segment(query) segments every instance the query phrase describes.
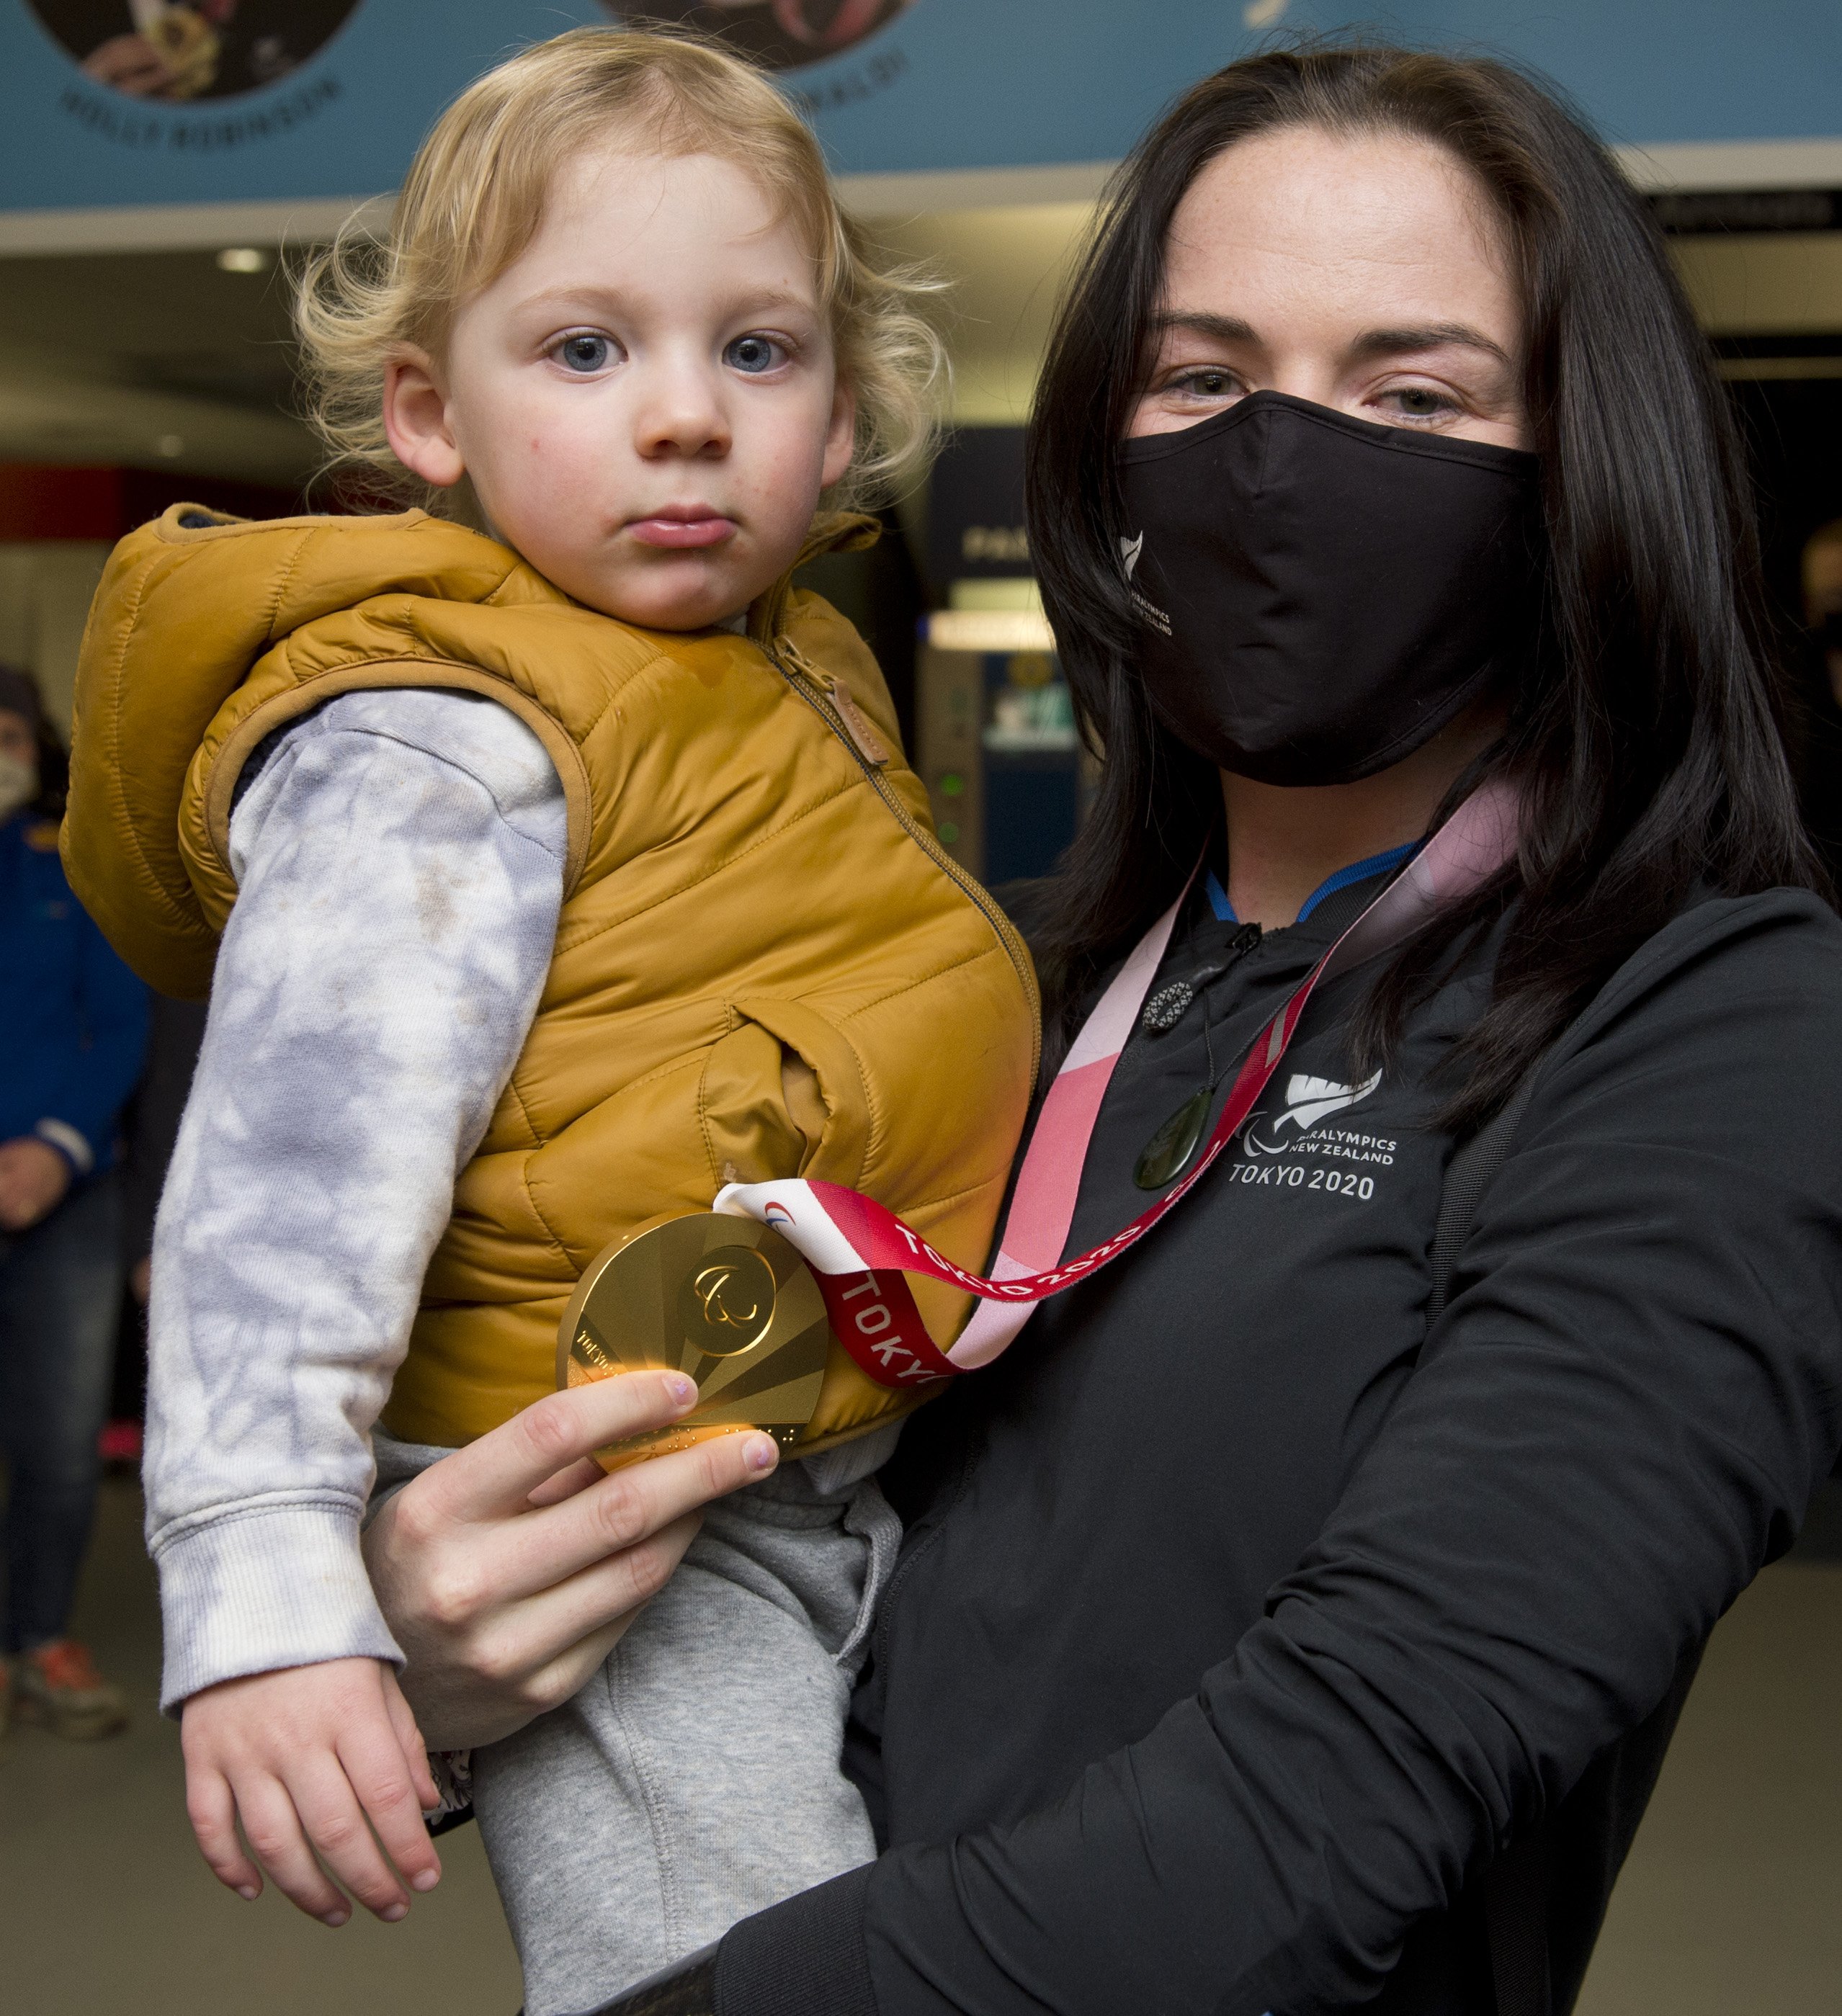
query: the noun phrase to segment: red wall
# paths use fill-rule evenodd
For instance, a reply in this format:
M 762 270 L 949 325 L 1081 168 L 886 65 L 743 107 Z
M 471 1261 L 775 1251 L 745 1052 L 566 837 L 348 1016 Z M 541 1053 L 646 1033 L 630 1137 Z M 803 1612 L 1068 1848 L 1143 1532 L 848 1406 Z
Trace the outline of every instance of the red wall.
M 97 540 L 113 542 L 178 502 L 195 502 L 241 517 L 267 517 L 290 515 L 304 508 L 297 493 L 277 486 L 244 483 L 164 470 L 114 467 L 74 467 L 0 463 L 0 542 L 41 540 Z

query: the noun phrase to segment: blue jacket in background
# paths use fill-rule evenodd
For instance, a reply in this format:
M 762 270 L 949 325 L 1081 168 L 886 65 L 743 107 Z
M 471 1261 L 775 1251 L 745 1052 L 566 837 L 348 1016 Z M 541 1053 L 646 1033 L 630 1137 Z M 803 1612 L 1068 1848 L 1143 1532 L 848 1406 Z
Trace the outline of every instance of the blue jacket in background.
M 119 1115 L 140 1076 L 149 1025 L 149 992 L 114 952 L 70 890 L 59 858 L 56 823 L 24 813 L 0 823 L 0 1142 L 34 1133 L 65 1154 L 79 1177 L 110 1165 Z

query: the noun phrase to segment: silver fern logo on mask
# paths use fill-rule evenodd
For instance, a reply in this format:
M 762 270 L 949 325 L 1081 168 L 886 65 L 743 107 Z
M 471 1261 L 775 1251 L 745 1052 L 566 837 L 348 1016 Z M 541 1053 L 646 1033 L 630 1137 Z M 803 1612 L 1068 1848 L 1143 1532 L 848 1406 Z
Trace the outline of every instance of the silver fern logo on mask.
M 1119 542 L 1120 559 L 1134 608 L 1139 615 L 1167 638 L 1172 633 L 1170 616 L 1151 602 L 1139 589 L 1134 578 L 1144 545 L 1144 534 L 1141 531 L 1131 538 L 1122 537 Z

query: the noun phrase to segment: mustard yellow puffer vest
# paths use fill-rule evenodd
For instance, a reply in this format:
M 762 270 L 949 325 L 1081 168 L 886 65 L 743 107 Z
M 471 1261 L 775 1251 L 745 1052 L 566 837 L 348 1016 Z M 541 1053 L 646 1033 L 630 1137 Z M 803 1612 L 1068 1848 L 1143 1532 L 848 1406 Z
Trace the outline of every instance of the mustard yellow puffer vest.
M 485 693 L 515 711 L 545 742 L 567 794 L 569 846 L 558 939 L 535 1021 L 478 1153 L 463 1172 L 384 1422 L 400 1438 L 452 1446 L 484 1432 L 553 1387 L 557 1327 L 581 1272 L 609 1240 L 668 1215 L 707 1209 L 722 1183 L 805 1174 L 858 1187 L 899 1212 L 963 1265 L 984 1261 L 1036 1069 L 1037 1003 L 1027 953 L 993 902 L 938 848 L 921 781 L 900 762 L 893 712 L 875 663 L 850 625 L 819 597 L 780 588 L 751 611 L 751 634 L 645 632 L 575 605 L 499 543 L 426 515 L 242 522 L 179 506 L 117 547 L 98 593 L 81 652 L 64 859 L 73 887 L 124 959 L 157 989 L 202 995 L 236 890 L 226 856 L 236 778 L 264 736 L 337 693 L 363 687 L 436 686 Z M 817 1413 L 798 1446 L 816 1451 L 904 1410 L 911 1401 L 871 1384 L 834 1345 Z M 915 1283 L 936 1338 L 955 1333 L 961 1298 Z M 834 523 L 808 552 L 854 536 Z

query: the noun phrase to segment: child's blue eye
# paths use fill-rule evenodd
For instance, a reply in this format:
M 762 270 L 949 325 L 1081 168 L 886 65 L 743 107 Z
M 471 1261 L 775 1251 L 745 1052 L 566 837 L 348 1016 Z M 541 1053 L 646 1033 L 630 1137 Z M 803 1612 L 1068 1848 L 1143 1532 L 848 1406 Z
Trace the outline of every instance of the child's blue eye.
M 752 334 L 740 337 L 730 343 L 724 353 L 724 361 L 732 368 L 754 375 L 771 370 L 781 358 L 781 346 L 764 336 Z
M 557 355 L 568 369 L 585 373 L 600 370 L 608 361 L 611 347 L 608 338 L 600 334 L 584 333 L 566 337 L 558 347 Z

